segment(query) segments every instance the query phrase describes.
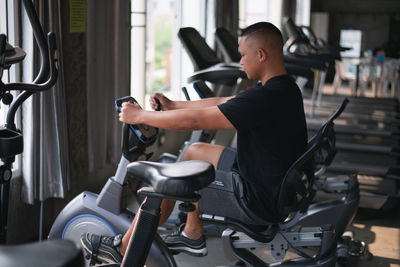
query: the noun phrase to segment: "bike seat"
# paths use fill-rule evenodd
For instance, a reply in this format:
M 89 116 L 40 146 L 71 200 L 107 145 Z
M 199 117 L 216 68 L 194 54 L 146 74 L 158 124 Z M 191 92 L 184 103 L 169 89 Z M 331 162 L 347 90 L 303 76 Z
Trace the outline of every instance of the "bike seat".
M 84 263 L 82 250 L 77 247 L 72 241 L 64 240 L 50 240 L 37 243 L 32 243 L 20 245 L 0 246 L 0 266 L 15 267 L 25 266 L 38 267 L 48 266 L 55 267 L 77 267 L 84 266 Z
M 204 161 L 196 160 L 191 161 L 187 161 L 172 163 L 161 163 L 157 162 L 141 161 L 130 163 L 127 168 L 127 173 L 128 177 L 138 179 L 148 184 L 153 187 L 154 192 L 172 196 L 184 196 L 199 190 L 207 186 L 214 180 L 215 172 L 212 164 Z

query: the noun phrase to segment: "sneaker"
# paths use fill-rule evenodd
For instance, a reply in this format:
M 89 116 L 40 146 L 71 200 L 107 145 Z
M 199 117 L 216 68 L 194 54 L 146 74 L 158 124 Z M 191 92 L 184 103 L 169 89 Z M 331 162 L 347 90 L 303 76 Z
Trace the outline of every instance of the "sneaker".
M 121 243 L 122 239 L 122 235 L 112 236 L 102 236 L 90 233 L 83 233 L 80 240 L 83 247 L 87 254 L 86 258 L 91 260 L 90 265 L 92 266 L 96 264 L 111 264 L 115 263 L 120 264 L 122 261 L 123 256 L 120 253 L 118 248 Z
M 207 255 L 208 251 L 207 252 L 206 241 L 204 234 L 198 239 L 194 240 L 186 237 L 182 235 L 182 233 L 184 228 L 184 224 L 179 226 L 177 231 L 171 234 L 167 234 L 162 236 L 163 240 L 169 249 L 174 255 L 180 252 L 184 252 L 199 257 Z

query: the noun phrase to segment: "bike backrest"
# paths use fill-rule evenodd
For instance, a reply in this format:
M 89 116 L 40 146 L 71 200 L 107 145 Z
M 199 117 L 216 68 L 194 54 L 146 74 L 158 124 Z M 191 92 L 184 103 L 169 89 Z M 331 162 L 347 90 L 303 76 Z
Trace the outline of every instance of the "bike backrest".
M 300 156 L 300 158 L 293 163 L 286 173 L 281 184 L 280 191 L 278 199 L 277 208 L 280 213 L 285 216 L 291 213 L 300 211 L 303 212 L 307 209 L 314 197 L 315 193 L 314 185 L 315 155 L 323 147 L 327 137 L 329 136 L 333 129 L 334 124 L 332 120 L 324 123 L 320 130 L 313 139 L 313 143 L 308 147 L 307 151 Z
M 221 62 L 214 51 L 209 47 L 205 40 L 200 34 L 197 30 L 191 27 L 181 28 L 178 32 L 178 36 L 182 44 L 190 58 L 192 62 L 195 71 L 202 70 L 215 65 Z
M 226 29 L 222 27 L 218 27 L 215 32 L 216 42 L 218 46 L 222 52 L 226 63 L 235 62 L 240 62 L 241 56 L 239 52 L 238 51 L 238 42 L 237 38 Z
M 324 137 L 323 142 L 320 148 L 315 154 L 314 162 L 317 168 L 327 167 L 331 164 L 336 154 L 336 138 L 334 128 L 326 129 L 324 127 L 329 124 L 334 125 L 334 120 L 338 118 L 345 109 L 349 101 L 346 97 L 342 102 L 342 103 L 328 118 L 322 125 L 315 136 L 309 141 L 308 146 L 311 147 L 316 141 L 319 132 L 326 131 Z

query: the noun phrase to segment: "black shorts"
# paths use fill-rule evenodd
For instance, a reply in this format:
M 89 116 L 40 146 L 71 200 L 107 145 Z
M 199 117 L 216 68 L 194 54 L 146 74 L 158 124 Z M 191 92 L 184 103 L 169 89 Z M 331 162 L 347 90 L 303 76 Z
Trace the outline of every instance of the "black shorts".
M 264 225 L 265 221 L 257 217 L 247 208 L 244 193 L 244 187 L 242 179 L 237 171 L 237 160 L 236 162 L 237 155 L 236 150 L 229 148 L 225 148 L 221 154 L 215 173 L 216 175 L 214 182 L 207 187 L 200 190 L 199 193 L 201 196 L 199 203 L 199 207 L 200 213 L 215 215 L 223 217 L 227 217 L 235 219 L 247 225 Z

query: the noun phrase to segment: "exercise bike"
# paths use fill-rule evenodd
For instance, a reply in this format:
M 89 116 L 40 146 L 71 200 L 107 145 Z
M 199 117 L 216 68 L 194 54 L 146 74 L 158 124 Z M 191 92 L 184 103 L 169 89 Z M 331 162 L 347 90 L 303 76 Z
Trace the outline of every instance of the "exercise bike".
M 360 197 L 359 191 L 359 187 L 356 175 L 344 176 L 326 177 L 325 172 L 327 168 L 335 158 L 336 150 L 336 136 L 333 126 L 324 138 L 324 143 L 316 154 L 314 161 L 317 167 L 315 174 L 315 187 L 317 199 L 300 219 L 299 224 L 305 226 L 309 226 L 327 224 L 333 224 L 337 236 L 338 244 L 338 261 L 341 266 L 355 266 L 359 259 L 370 259 L 372 254 L 368 251 L 368 245 L 364 242 L 354 239 L 354 234 L 346 231 L 352 222 L 356 214 Z M 319 131 L 322 131 L 326 125 L 330 124 L 334 125 L 335 120 L 341 115 L 349 102 L 346 97 L 335 111 L 328 117 L 324 124 L 320 127 Z M 210 223 L 204 225 L 204 234 L 214 236 L 221 236 L 226 227 Z M 205 96 L 213 96 L 211 91 L 203 81 L 197 81 L 192 85 L 200 97 Z M 169 229 L 174 229 L 187 220 L 181 211 L 178 217 L 167 221 L 163 226 Z M 199 141 L 198 138 L 205 135 L 200 135 L 201 131 L 196 135 L 192 134 L 192 139 L 186 142 L 182 149 L 183 152 L 191 143 Z M 166 153 L 168 155 L 162 155 L 162 159 L 169 162 L 174 162 L 173 158 L 170 154 Z M 309 147 L 315 142 L 317 134 L 309 140 Z M 322 201 L 320 195 L 325 195 Z M 341 217 L 336 215 L 341 213 Z
M 279 210 L 289 218 L 284 223 L 272 223 L 266 222 L 256 227 L 244 224 L 232 218 L 224 218 L 207 214 L 202 214 L 200 219 L 226 225 L 232 230 L 223 237 L 224 242 L 230 244 L 232 255 L 251 266 L 334 266 L 336 262 L 336 241 L 334 231 L 331 226 L 301 227 L 297 223 L 308 207 L 314 195 L 313 181 L 314 177 L 314 167 L 313 162 L 315 154 L 322 146 L 324 137 L 333 125 L 328 123 L 318 135 L 315 142 L 289 169 L 286 174 L 281 186 L 278 203 Z M 178 200 L 183 202 L 182 209 L 190 211 L 195 208 L 191 203 L 199 200 L 200 196 L 195 192 L 213 182 L 214 170 L 211 164 L 201 161 L 194 161 L 171 163 L 163 163 L 142 161 L 129 164 L 127 168 L 127 178 L 132 179 L 137 179 L 151 186 L 140 190 L 137 194 L 147 197 L 138 214 L 138 220 L 135 230 L 130 239 L 127 251 L 122 263 L 123 266 L 141 266 L 145 263 L 152 240 L 156 233 L 160 212 L 160 205 L 163 198 Z M 310 247 L 318 248 L 316 255 L 308 257 L 306 253 L 301 253 L 302 257 L 269 265 L 243 248 L 262 246 L 270 249 L 276 258 L 283 259 L 289 246 Z
M 147 162 L 143 165 L 142 163 L 133 163 L 129 165 L 129 160 L 134 160 L 146 155 L 145 149 L 155 141 L 156 134 L 156 130 L 151 130 L 151 127 L 146 128 L 145 134 L 137 127 L 124 125 L 123 150 L 124 157 L 122 158 L 115 177 L 110 178 L 105 187 L 99 195 L 87 192 L 82 193 L 67 205 L 57 218 L 53 226 L 49 235 L 50 238 L 72 239 L 78 242 L 81 234 L 87 231 L 105 235 L 120 233 L 124 233 L 129 227 L 134 214 L 126 210 L 119 209 L 115 214 L 109 210 L 113 200 L 120 205 L 125 178 L 131 178 L 132 176 L 129 172 L 129 166 L 133 164 L 139 165 L 143 172 L 147 174 L 146 166 L 151 166 L 151 173 L 154 173 L 155 177 L 142 179 L 137 179 L 151 185 L 156 185 L 155 195 L 180 200 L 184 202 L 193 202 L 193 198 L 185 198 L 181 196 L 192 192 L 187 192 L 178 197 L 173 195 L 183 188 L 197 190 L 200 188 L 193 189 L 193 185 L 179 185 L 179 177 L 174 177 L 169 181 L 178 184 L 175 186 L 169 187 L 164 184 L 164 180 L 168 181 L 169 179 L 160 174 L 160 170 L 169 170 L 165 173 L 181 173 L 184 168 L 184 173 L 188 172 L 195 171 L 197 167 L 184 167 L 189 163 L 184 162 L 172 163 L 155 163 Z M 135 248 L 135 255 L 141 255 L 147 251 L 142 251 L 143 243 L 149 242 L 152 246 L 148 244 L 149 253 L 148 257 L 141 256 L 140 262 L 147 259 L 146 266 L 176 266 L 175 261 L 155 231 L 158 223 L 158 218 L 153 226 L 148 220 L 143 227 L 147 229 L 145 230 L 138 226 L 139 236 L 134 238 L 141 241 L 139 248 Z M 141 189 L 137 194 L 149 197 L 146 189 Z M 142 232 L 152 232 L 151 236 L 142 237 Z M 157 206 L 158 200 L 149 200 L 154 204 Z M 189 204 L 185 204 L 184 210 L 190 209 Z M 172 168 L 179 168 L 180 172 L 174 172 Z M 133 101 L 131 98 L 127 98 L 122 101 Z M 160 182 L 156 179 L 160 177 L 165 177 Z M 117 190 L 112 190 L 115 186 L 118 180 Z M 121 102 L 116 101 L 117 106 L 120 106 Z M 167 191 L 159 192 L 160 188 Z M 147 228 L 152 225 L 151 231 Z M 145 203 L 142 207 L 148 207 Z M 167 192 L 166 196 L 161 195 Z M 111 201 L 105 201 L 106 198 Z M 153 241 L 153 234 L 155 237 Z
M 130 210 L 127 206 L 129 188 L 126 178 L 126 170 L 129 163 L 136 161 L 141 158 L 149 159 L 152 154 L 146 154 L 146 148 L 152 145 L 156 141 L 157 133 L 152 128 L 148 128 L 149 132 L 142 128 L 141 131 L 125 124 L 123 126 L 122 151 L 122 155 L 116 171 L 115 175 L 109 178 L 99 194 L 87 191 L 82 192 L 67 204 L 57 217 L 52 226 L 47 239 L 66 239 L 74 241 L 77 245 L 81 246 L 80 239 L 82 233 L 89 232 L 105 235 L 115 235 L 121 233 L 125 233 L 128 229 L 135 215 L 135 211 L 139 208 L 140 197 L 136 197 L 133 204 L 134 210 Z M 171 259 L 166 259 L 158 255 L 162 254 L 167 255 L 167 249 L 163 243 L 158 241 L 162 239 L 157 235 L 150 251 L 148 266 L 170 266 Z M 196 141 L 208 142 L 213 135 L 211 131 L 195 131 L 192 136 L 190 143 Z M 184 151 L 189 144 L 186 143 L 179 156 L 170 155 L 163 154 L 158 161 L 171 163 L 172 162 L 181 161 Z M 121 104 L 125 101 L 135 102 L 135 100 L 129 97 L 126 97 L 115 100 L 116 107 L 120 110 Z M 130 185 L 136 189 L 141 187 L 142 183 L 136 181 Z M 202 87 L 202 83 L 198 82 L 194 86 Z M 206 94 L 203 89 L 199 94 Z M 147 137 L 141 133 L 146 132 Z
M 75 197 L 61 212 L 57 217 L 48 235 L 48 239 L 69 239 L 74 241 L 80 245 L 80 237 L 82 233 L 90 231 L 96 233 L 100 233 L 104 235 L 115 235 L 119 233 L 125 233 L 129 227 L 135 215 L 135 212 L 127 208 L 128 188 L 126 181 L 126 169 L 128 164 L 141 158 L 149 159 L 152 154 L 146 154 L 146 148 L 152 145 L 156 140 L 156 132 L 151 132 L 147 133 L 148 137 L 141 136 L 141 132 L 128 125 L 123 125 L 123 132 L 122 155 L 116 171 L 115 175 L 109 178 L 99 194 L 86 191 Z M 158 161 L 166 163 L 181 161 L 185 150 L 192 142 L 210 142 L 213 136 L 213 131 L 194 131 L 190 141 L 183 146 L 180 155 L 176 156 L 168 153 L 162 154 Z M 210 97 L 213 92 L 204 90 L 209 88 L 202 82 L 198 82 L 193 83 L 195 88 L 200 97 Z M 133 98 L 126 97 L 115 100 L 116 107 L 119 109 L 123 101 L 134 101 Z M 132 206 L 137 210 L 139 206 L 139 202 L 135 202 Z M 133 183 L 134 188 L 140 187 L 141 183 Z M 164 266 L 161 260 L 157 266 Z
M 63 209 L 54 222 L 49 233 L 48 238 L 53 239 L 71 240 L 81 247 L 80 238 L 83 233 L 88 232 L 104 235 L 115 235 L 121 233 L 125 233 L 128 229 L 135 215 L 135 211 L 128 209 L 127 205 L 128 193 L 128 187 L 126 177 L 128 163 L 143 159 L 149 159 L 152 155 L 146 153 L 146 148 L 150 146 L 156 141 L 158 130 L 151 127 L 141 126 L 135 127 L 131 125 L 123 124 L 122 155 L 118 167 L 114 176 L 109 178 L 107 182 L 99 194 L 85 191 L 78 195 Z M 149 261 L 145 263 L 148 266 L 172 266 L 173 259 L 169 252 L 167 247 L 162 242 L 160 237 L 156 235 L 149 254 Z M 120 109 L 123 102 L 135 102 L 134 98 L 128 97 L 115 100 L 116 107 Z M 138 200 L 135 198 L 133 206 L 137 209 L 139 206 Z M 135 188 L 140 187 L 140 182 L 135 182 L 131 186 Z M 165 257 L 162 255 L 170 255 Z
M 144 151 L 146 147 L 151 145 L 155 141 L 154 136 L 146 139 L 140 137 L 140 133 L 130 135 L 136 140 L 130 143 L 130 148 L 128 140 L 130 126 L 124 126 L 123 156 L 121 160 L 115 176 L 110 178 L 105 186 L 99 195 L 89 192 L 85 192 L 79 195 L 67 205 L 57 218 L 49 234 L 49 239 L 73 239 L 78 245 L 81 234 L 88 231 L 105 235 L 114 235 L 120 233 L 125 233 L 134 217 L 134 213 L 126 208 L 126 200 L 124 200 L 124 188 L 126 169 L 130 161 L 134 161 L 143 156 L 149 158 Z M 355 214 L 359 197 L 357 184 L 350 183 L 351 186 L 346 198 L 332 202 L 325 202 L 319 205 L 315 204 L 309 212 L 303 215 L 299 222 L 304 225 L 318 225 L 321 221 L 323 224 L 332 222 L 337 233 L 341 236 Z M 342 105 L 328 120 L 323 126 L 320 131 L 328 124 L 333 124 L 333 120 L 342 112 L 347 102 L 346 100 Z M 156 242 L 151 254 L 158 255 L 157 250 L 165 250 L 166 248 Z M 332 127 L 330 139 L 334 138 L 334 132 Z M 344 185 L 347 189 L 349 183 L 344 181 Z M 324 137 L 325 144 L 327 143 L 328 137 Z M 117 106 L 120 105 L 121 100 L 118 100 Z M 326 216 L 318 216 L 323 213 Z M 341 213 L 344 216 L 336 216 Z M 161 262 L 159 258 L 156 262 Z M 158 236 L 155 240 L 159 240 Z
M 319 247 L 317 255 L 311 258 L 304 257 L 282 263 L 278 266 L 334 266 L 336 259 L 336 244 L 332 228 L 327 226 L 319 227 L 300 227 L 296 224 L 302 213 L 306 210 L 313 197 L 313 184 L 314 172 L 313 163 L 314 155 L 322 144 L 323 137 L 327 130 L 319 132 L 314 144 L 293 164 L 286 174 L 281 187 L 279 199 L 280 210 L 286 214 L 291 214 L 285 222 L 280 224 L 273 224 L 266 222 L 264 230 L 259 232 L 230 218 L 219 218 L 203 214 L 201 218 L 226 224 L 233 229 L 239 229 L 259 242 L 265 242 L 271 248 L 276 244 L 281 243 L 280 250 L 275 255 L 281 258 L 288 248 L 287 244 L 303 246 L 314 246 Z M 151 244 L 157 242 L 157 238 L 153 241 L 156 231 L 160 214 L 159 209 L 162 198 L 180 200 L 184 202 L 183 209 L 190 210 L 194 207 L 189 203 L 198 201 L 199 197 L 195 192 L 213 182 L 214 171 L 211 164 L 200 161 L 181 162 L 168 164 L 143 161 L 129 164 L 127 171 L 127 177 L 137 179 L 150 185 L 153 188 L 142 188 L 138 193 L 147 198 L 141 208 L 136 229 L 130 240 L 126 255 L 121 266 L 143 266 L 151 247 Z M 124 132 L 135 129 L 133 141 L 141 140 L 130 152 L 138 151 L 146 147 L 145 142 L 151 140 L 155 136 L 147 136 L 136 129 L 126 125 Z M 234 252 L 243 260 L 252 264 L 269 266 L 242 253 L 243 248 Z M 159 254 L 159 258 L 169 258 L 173 260 L 167 266 L 175 266 L 173 259 L 170 255 L 168 249 L 166 254 Z M 144 128 L 146 133 L 156 132 L 148 128 Z M 328 129 L 333 125 L 328 124 L 323 128 Z M 125 142 L 129 139 L 124 135 Z M 230 241 L 236 238 L 229 238 Z

